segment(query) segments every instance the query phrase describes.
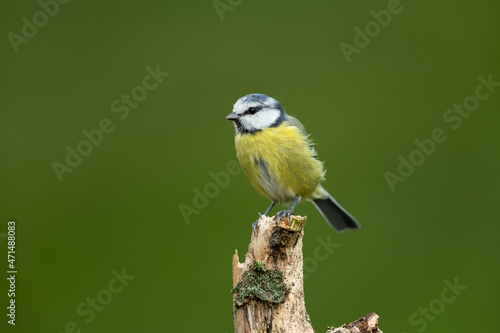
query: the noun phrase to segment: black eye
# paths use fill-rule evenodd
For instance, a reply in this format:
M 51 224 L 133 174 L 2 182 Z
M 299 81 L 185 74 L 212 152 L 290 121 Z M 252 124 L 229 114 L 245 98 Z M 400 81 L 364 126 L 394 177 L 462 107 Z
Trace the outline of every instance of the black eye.
M 245 113 L 249 113 L 248 114 L 252 115 L 258 112 L 259 111 L 258 108 L 254 107 L 250 107 L 250 109 L 249 107 Z

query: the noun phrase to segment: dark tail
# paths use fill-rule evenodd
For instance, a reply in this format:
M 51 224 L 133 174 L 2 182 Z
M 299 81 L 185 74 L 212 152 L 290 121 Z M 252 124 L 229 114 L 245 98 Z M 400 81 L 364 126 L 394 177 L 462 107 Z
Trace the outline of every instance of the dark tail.
M 340 232 L 343 232 L 346 228 L 353 229 L 359 229 L 360 225 L 355 218 L 346 211 L 332 196 L 327 193 L 329 197 L 322 199 L 316 199 L 312 200 L 313 203 L 327 222 L 335 229 Z

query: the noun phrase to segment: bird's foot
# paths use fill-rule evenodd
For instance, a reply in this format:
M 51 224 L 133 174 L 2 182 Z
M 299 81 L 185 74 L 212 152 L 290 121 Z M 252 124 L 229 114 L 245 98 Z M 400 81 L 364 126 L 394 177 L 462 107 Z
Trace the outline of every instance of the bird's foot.
M 278 223 L 286 216 L 289 222 L 291 214 L 294 214 L 294 208 L 289 208 L 291 209 L 279 211 L 277 215 L 277 219 Z
M 259 221 L 262 216 L 263 215 L 259 212 L 258 211 L 259 217 L 260 218 L 253 223 L 252 224 L 252 229 L 253 231 L 257 228 L 258 224 Z
M 252 230 L 255 231 L 258 225 L 259 220 L 258 220 L 253 223 L 252 224 Z

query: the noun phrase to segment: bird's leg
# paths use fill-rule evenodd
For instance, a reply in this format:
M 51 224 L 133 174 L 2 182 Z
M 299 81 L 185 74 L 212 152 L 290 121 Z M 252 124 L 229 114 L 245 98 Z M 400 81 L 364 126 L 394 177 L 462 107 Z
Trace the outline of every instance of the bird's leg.
M 269 214 L 275 205 L 277 203 L 273 202 L 271 204 L 264 214 L 265 216 L 269 216 Z
M 263 215 L 265 216 L 269 216 L 269 214 L 273 208 L 275 206 L 276 202 L 272 202 L 268 209 L 266 211 Z M 252 224 L 253 230 L 255 230 L 258 224 L 258 221 L 260 220 L 258 220 Z M 262 215 L 259 211 L 259 216 L 263 216 Z
M 285 210 L 278 212 L 278 222 L 284 217 L 286 216 L 288 220 L 290 219 L 290 215 L 294 214 L 294 209 L 295 207 L 301 199 L 301 197 L 299 196 L 297 197 L 296 197 L 292 206 L 287 210 Z

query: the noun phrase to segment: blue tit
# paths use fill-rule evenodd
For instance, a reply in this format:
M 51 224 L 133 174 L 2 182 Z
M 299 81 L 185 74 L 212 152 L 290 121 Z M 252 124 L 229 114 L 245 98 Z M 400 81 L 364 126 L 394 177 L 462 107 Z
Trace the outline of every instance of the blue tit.
M 278 101 L 264 94 L 250 94 L 241 98 L 234 104 L 233 111 L 225 118 L 232 121 L 236 130 L 235 141 L 236 150 L 238 159 L 245 173 L 256 190 L 272 202 L 264 214 L 268 216 L 276 203 L 287 204 L 292 204 L 290 209 L 278 212 L 278 218 L 290 217 L 299 202 L 305 200 L 312 201 L 321 214 L 332 227 L 341 232 L 346 228 L 357 229 L 361 226 L 323 187 L 320 182 L 324 180 L 325 172 L 322 162 L 318 160 L 316 152 L 311 141 L 302 124 L 294 117 L 287 115 Z

